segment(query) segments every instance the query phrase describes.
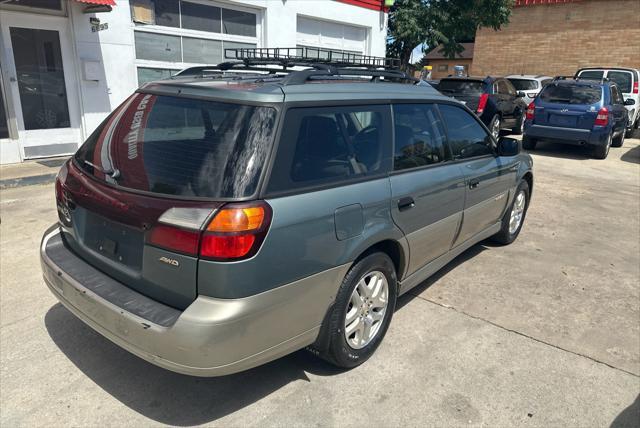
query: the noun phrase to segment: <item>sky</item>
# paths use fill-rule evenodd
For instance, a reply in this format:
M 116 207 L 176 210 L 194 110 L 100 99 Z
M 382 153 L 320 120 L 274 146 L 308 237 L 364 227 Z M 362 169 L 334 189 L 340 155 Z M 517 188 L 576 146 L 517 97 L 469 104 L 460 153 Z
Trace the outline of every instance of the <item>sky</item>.
M 410 62 L 412 64 L 420 60 L 424 54 L 423 51 L 423 45 L 426 49 L 426 45 L 421 44 L 416 47 L 412 52 Z

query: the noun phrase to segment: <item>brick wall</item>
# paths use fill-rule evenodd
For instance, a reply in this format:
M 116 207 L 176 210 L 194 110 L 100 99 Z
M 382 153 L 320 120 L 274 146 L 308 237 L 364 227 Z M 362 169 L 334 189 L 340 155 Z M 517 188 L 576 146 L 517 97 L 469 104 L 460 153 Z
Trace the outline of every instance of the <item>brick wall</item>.
M 490 29 L 480 29 L 476 34 L 474 58 L 471 74 L 476 75 L 503 75 L 515 73 L 558 75 L 573 75 L 578 68 L 586 66 L 620 66 L 640 68 L 640 0 L 585 0 L 575 3 L 525 6 L 515 8 L 508 26 L 497 32 Z

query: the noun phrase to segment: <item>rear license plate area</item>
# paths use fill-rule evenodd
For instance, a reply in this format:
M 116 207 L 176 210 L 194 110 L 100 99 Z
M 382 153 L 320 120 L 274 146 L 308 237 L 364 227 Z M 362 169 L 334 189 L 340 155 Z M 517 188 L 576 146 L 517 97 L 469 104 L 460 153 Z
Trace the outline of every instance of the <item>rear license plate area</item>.
M 102 256 L 124 265 L 130 268 L 140 269 L 142 265 L 142 258 L 144 246 L 144 237 L 142 232 L 135 229 L 110 220 L 87 211 L 84 232 L 84 244 L 94 251 Z
M 551 114 L 550 119 L 550 124 L 559 126 L 570 127 L 576 126 L 577 122 L 577 116 Z

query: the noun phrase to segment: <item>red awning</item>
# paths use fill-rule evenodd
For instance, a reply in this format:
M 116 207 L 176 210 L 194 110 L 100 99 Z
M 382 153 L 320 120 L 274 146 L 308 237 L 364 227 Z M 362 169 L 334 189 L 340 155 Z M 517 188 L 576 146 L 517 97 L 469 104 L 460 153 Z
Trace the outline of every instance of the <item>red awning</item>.
M 76 0 L 77 2 L 90 4 L 99 5 L 115 6 L 116 4 L 115 0 Z

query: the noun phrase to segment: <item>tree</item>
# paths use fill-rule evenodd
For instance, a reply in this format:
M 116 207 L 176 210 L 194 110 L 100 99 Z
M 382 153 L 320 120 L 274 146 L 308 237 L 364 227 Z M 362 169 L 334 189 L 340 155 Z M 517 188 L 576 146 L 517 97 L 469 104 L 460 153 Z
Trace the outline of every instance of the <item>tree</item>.
M 397 0 L 389 12 L 387 43 L 387 56 L 399 58 L 403 69 L 408 66 L 411 54 L 414 48 L 421 44 L 434 47 L 440 44 L 446 57 L 451 58 L 463 51 L 461 41 L 473 39 L 478 28 L 487 27 L 497 30 L 509 20 L 514 0 Z

